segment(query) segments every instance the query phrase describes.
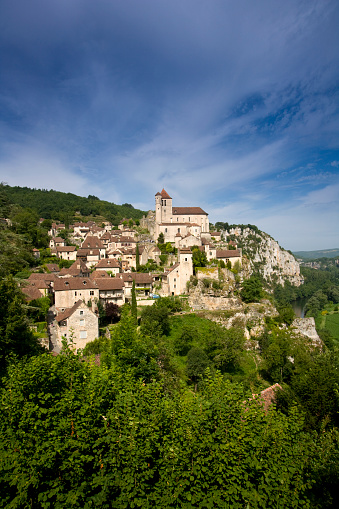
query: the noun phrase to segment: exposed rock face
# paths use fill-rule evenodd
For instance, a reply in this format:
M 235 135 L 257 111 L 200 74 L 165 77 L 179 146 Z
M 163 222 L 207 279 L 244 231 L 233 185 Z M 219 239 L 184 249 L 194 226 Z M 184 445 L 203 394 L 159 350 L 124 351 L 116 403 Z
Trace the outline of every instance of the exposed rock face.
M 258 270 L 266 280 L 271 280 L 283 284 L 285 279 L 289 280 L 291 284 L 298 286 L 303 283 L 303 278 L 300 273 L 300 268 L 299 264 L 292 254 L 280 247 L 278 243 L 266 233 L 248 227 L 243 229 L 239 228 L 233 230 L 233 235 L 229 235 L 228 238 L 234 239 L 243 250 L 243 254 L 249 259 L 249 271 Z
M 216 297 L 210 294 L 203 294 L 200 292 L 194 291 L 189 294 L 188 302 L 190 306 L 193 310 L 227 310 L 242 309 L 242 304 L 240 299 L 223 296 Z
M 316 330 L 314 318 L 312 317 L 308 317 L 306 318 L 297 318 L 293 321 L 292 326 L 301 334 L 311 339 L 313 345 L 317 347 L 322 347 L 322 342 Z

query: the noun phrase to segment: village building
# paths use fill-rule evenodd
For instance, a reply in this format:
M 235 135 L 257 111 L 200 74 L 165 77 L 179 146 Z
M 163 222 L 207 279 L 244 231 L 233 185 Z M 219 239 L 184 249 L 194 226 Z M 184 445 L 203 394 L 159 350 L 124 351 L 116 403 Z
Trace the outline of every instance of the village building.
M 76 260 L 77 253 L 76 248 L 75 246 L 57 246 L 51 250 L 51 254 L 54 254 L 59 258 L 66 260 Z
M 187 287 L 187 283 L 190 279 L 193 274 L 193 257 L 192 252 L 190 248 L 182 248 L 178 255 L 178 262 L 171 267 L 163 274 L 162 279 L 162 288 L 161 292 L 165 295 L 180 295 L 186 293 Z
M 129 273 L 122 273 L 116 276 L 115 280 L 116 279 L 120 278 L 124 283 L 125 300 L 130 300 L 132 295 L 132 291 L 133 281 L 135 282 L 135 288 L 137 297 L 145 297 L 149 296 L 152 291 L 153 280 L 152 276 L 146 273 L 141 273 L 131 272 Z
M 68 268 L 64 268 L 60 270 L 59 278 L 60 277 L 77 277 L 88 278 L 90 275 L 90 271 L 85 264 L 82 259 L 78 259 Z
M 99 290 L 99 298 L 103 305 L 110 303 L 116 304 L 119 306 L 123 305 L 125 301 L 124 290 L 124 282 L 122 279 L 115 277 L 116 278 L 108 277 L 100 277 L 95 279 L 96 284 Z
M 52 237 L 49 242 L 49 246 L 50 248 L 54 248 L 58 246 L 65 246 L 66 244 L 65 240 L 63 238 L 59 237 Z
M 54 284 L 55 304 L 57 311 L 62 311 L 68 308 L 73 307 L 76 302 L 80 299 L 87 304 L 91 303 L 91 308 L 94 310 L 99 297 L 99 289 L 95 280 L 91 280 L 90 278 L 71 277 L 69 278 L 60 278 L 56 280 Z
M 172 199 L 164 189 L 155 195 L 155 239 L 156 241 L 160 233 L 164 234 L 165 242 L 175 243 L 175 238 L 178 233 L 183 237 L 186 237 L 189 233 L 199 238 L 204 234 L 209 236 L 209 222 L 208 215 L 204 210 L 199 207 L 174 207 L 172 203 Z
M 104 245 L 98 237 L 91 235 L 87 235 L 84 241 L 81 246 L 82 249 L 93 250 L 91 251 L 98 250 L 99 252 L 99 259 L 105 258 L 106 253 L 106 249 Z
M 54 321 L 55 324 L 53 333 L 56 335 L 56 340 L 57 346 L 60 350 L 62 346 L 62 338 L 72 342 L 70 346 L 77 350 L 85 347 L 87 343 L 92 341 L 99 336 L 99 326 L 98 317 L 80 298 L 73 306 L 65 309 L 57 314 Z
M 109 272 L 114 275 L 118 274 L 121 270 L 121 265 L 117 260 L 108 258 L 107 258 L 100 260 L 94 267 L 96 271 L 104 271 Z

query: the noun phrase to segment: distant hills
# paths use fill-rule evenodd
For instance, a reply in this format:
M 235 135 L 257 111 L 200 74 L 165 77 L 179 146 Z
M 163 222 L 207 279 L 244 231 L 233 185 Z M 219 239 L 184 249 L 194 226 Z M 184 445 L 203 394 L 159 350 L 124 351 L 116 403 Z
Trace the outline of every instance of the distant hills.
M 339 257 L 339 248 L 336 248 L 332 249 L 321 250 L 311 251 L 303 251 L 293 252 L 293 253 L 296 258 L 309 259 L 330 258 L 334 258 Z

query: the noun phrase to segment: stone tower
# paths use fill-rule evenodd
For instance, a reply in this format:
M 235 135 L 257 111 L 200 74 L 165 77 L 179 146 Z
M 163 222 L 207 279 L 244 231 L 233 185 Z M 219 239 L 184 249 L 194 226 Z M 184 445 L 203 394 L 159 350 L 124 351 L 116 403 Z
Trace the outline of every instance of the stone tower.
M 193 274 L 193 257 L 192 252 L 190 248 L 181 248 L 178 255 L 180 283 L 180 294 L 186 293 L 186 285 L 190 278 Z
M 160 232 L 159 225 L 163 223 L 172 223 L 172 199 L 164 189 L 162 189 L 161 193 L 156 193 L 155 198 L 156 223 L 156 240 L 158 237 Z

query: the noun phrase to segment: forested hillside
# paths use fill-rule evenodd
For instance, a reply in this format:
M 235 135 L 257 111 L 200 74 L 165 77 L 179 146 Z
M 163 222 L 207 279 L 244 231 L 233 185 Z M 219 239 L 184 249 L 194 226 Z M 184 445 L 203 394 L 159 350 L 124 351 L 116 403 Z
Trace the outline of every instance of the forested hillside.
M 3 190 L 6 194 L 11 202 L 25 208 L 29 208 L 37 212 L 37 214 L 45 219 L 52 219 L 67 223 L 72 222 L 75 215 L 88 216 L 102 216 L 114 224 L 118 224 L 124 218 L 140 219 L 144 213 L 127 203 L 120 205 L 101 200 L 94 196 L 90 195 L 86 198 L 71 193 L 67 193 L 51 190 L 32 189 L 23 187 L 3 185 Z

